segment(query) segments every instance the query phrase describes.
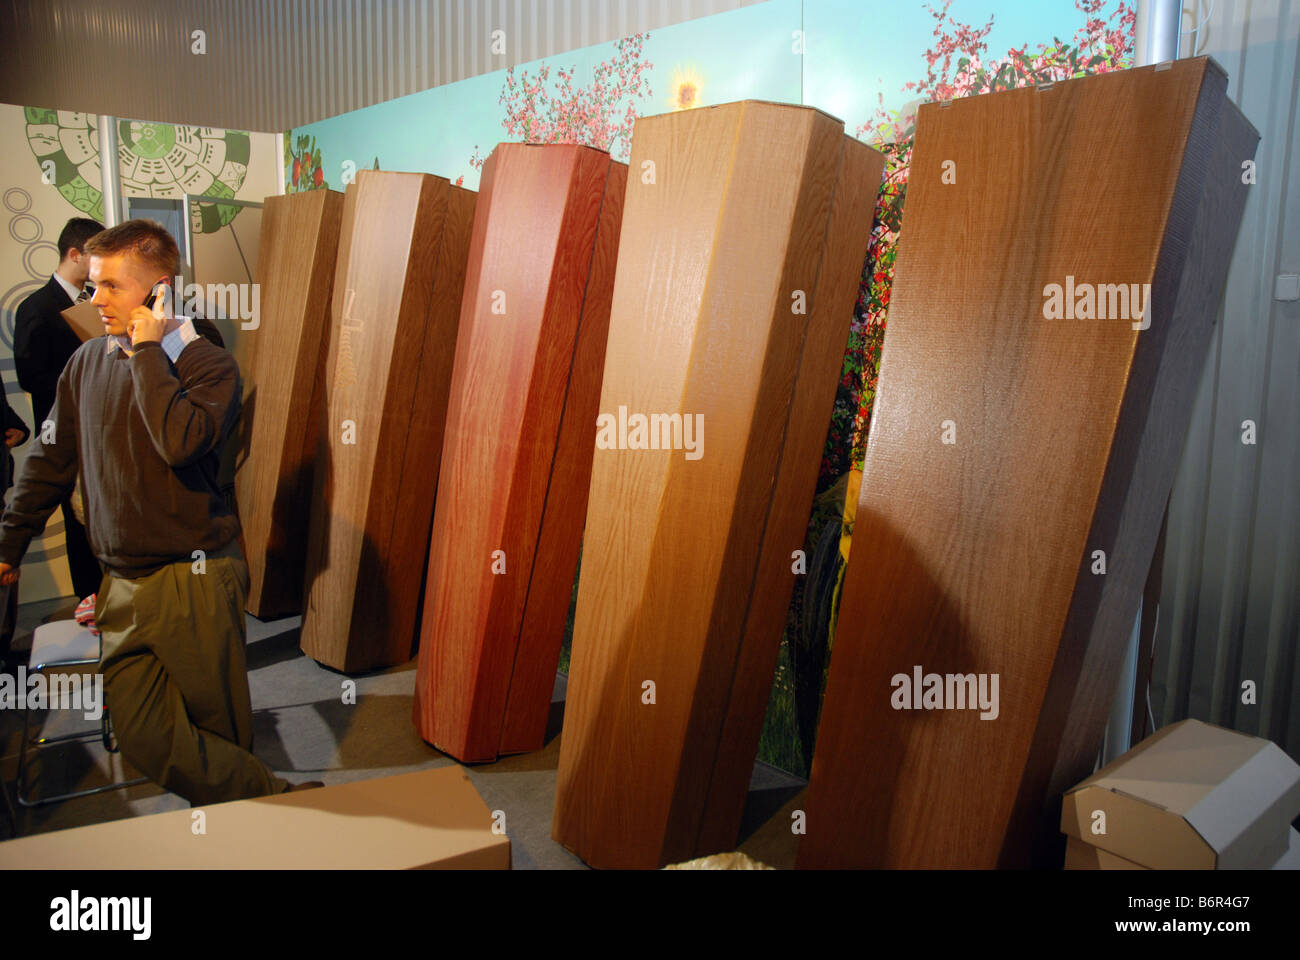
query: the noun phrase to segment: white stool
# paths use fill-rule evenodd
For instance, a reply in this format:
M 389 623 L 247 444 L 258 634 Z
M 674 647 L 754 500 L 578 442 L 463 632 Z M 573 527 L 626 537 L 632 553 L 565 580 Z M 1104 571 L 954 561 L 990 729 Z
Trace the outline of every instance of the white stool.
M 27 670 L 28 675 L 57 668 L 88 666 L 98 664 L 101 656 L 100 638 L 75 620 L 64 620 L 39 625 L 34 632 Z M 108 753 L 117 753 L 118 749 L 112 739 L 110 717 L 105 706 L 98 729 L 49 737 L 28 738 L 31 707 L 25 708 L 15 793 L 19 802 L 23 807 L 34 807 L 148 782 L 148 778 L 143 777 L 37 799 L 31 797 L 26 779 L 27 750 L 29 746 L 39 750 L 59 744 L 90 741 L 100 739 Z

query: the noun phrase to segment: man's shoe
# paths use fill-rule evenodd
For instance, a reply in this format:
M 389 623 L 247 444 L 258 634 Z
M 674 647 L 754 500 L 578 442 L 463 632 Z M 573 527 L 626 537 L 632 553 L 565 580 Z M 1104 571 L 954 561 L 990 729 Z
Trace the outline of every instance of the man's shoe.
M 296 784 L 292 784 L 283 792 L 292 792 L 311 789 L 324 787 L 326 785 L 321 781 L 308 781 Z

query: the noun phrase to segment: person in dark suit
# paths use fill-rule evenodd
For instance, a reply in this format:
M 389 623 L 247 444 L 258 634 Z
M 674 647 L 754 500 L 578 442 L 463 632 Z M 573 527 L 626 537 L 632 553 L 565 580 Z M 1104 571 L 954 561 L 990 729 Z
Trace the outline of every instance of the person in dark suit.
M 0 380 L 0 423 L 3 429 L 3 451 L 0 455 L 0 470 L 4 474 L 0 478 L 3 482 L 2 492 L 7 492 L 14 480 L 14 460 L 10 450 L 23 443 L 30 437 L 30 431 L 26 424 L 7 402 L 3 382 Z M 9 672 L 8 660 L 15 627 L 18 601 L 18 587 L 16 583 L 8 586 L 0 586 L 0 666 L 0 671 Z
M 105 229 L 102 224 L 90 218 L 73 218 L 66 223 L 58 239 L 59 265 L 47 284 L 24 300 L 17 308 L 14 331 L 14 358 L 19 384 L 32 398 L 35 429 L 39 435 L 54 403 L 58 381 L 68 360 L 81 345 L 81 340 L 61 316 L 61 311 L 73 305 L 82 295 L 88 278 L 89 258 L 84 252 L 85 242 Z M 79 599 L 98 591 L 103 572 L 86 538 L 85 529 L 75 516 L 70 501 L 61 505 L 64 520 L 67 555 L 74 588 Z

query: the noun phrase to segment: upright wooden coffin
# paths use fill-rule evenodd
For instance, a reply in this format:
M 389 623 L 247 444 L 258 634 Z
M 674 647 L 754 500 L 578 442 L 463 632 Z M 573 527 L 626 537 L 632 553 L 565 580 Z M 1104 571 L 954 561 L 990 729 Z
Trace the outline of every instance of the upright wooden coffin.
M 321 190 L 267 198 L 263 212 L 257 272 L 261 306 L 257 329 L 242 332 L 239 338 L 245 393 L 241 423 L 242 448 L 235 479 L 250 582 L 245 609 L 263 620 L 301 610 L 312 476 L 321 419 L 322 379 L 329 335 L 328 315 L 344 201 L 343 193 Z
M 1093 767 L 1177 463 L 1246 195 L 1241 165 L 1252 157 L 1258 136 L 1225 96 L 1226 78 L 1218 65 L 1203 58 L 922 107 L 911 170 L 902 244 L 862 485 L 797 861 L 803 867 L 985 867 L 1059 864 L 1059 798 Z
M 801 547 L 866 247 L 881 157 L 844 136 L 841 122 L 810 108 L 745 102 L 638 120 L 636 124 L 602 388 L 560 761 L 553 836 L 593 866 L 650 868 L 734 846 L 793 579 L 793 552 Z
M 582 534 L 627 168 L 604 152 L 583 146 L 499 144 L 484 165 L 472 236 L 428 564 L 414 711 L 416 726 L 424 739 L 462 761 L 481 761 L 542 746 Z
M 436 484 L 475 195 L 430 175 L 361 171 L 346 193 L 331 311 L 331 335 L 325 373 L 324 418 L 313 483 L 301 646 L 308 655 L 340 671 L 357 672 L 402 662 L 412 655 Z

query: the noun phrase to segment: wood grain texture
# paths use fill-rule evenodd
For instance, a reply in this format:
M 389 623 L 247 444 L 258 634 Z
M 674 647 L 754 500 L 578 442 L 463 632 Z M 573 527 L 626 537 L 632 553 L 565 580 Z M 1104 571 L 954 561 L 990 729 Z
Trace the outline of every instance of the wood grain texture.
M 858 296 L 885 159 L 881 153 L 845 135 L 841 165 L 824 240 L 816 285 L 810 297 L 808 322 L 776 480 L 767 511 L 763 540 L 709 789 L 700 826 L 697 854 L 735 849 L 795 580 L 793 553 L 803 547 L 853 315 Z
M 986 867 L 1060 863 L 1053 822 L 1063 790 L 1092 770 L 1174 473 L 1244 197 L 1239 164 L 1253 154 L 1253 139 L 1224 98 L 1226 80 L 1220 68 L 1203 58 L 921 107 L 899 260 L 849 563 L 843 593 L 797 863 L 801 867 Z M 1046 286 L 1069 278 L 1081 284 L 1150 284 L 1149 329 L 1135 331 L 1132 319 L 1046 319 Z M 916 665 L 925 673 L 998 676 L 997 718 L 981 719 L 979 709 L 894 709 L 895 675 L 911 676 Z M 1093 574 L 1094 550 L 1106 551 L 1106 574 Z M 948 160 L 955 164 L 956 183 L 941 181 Z
M 542 745 L 585 517 L 586 499 L 626 171 L 604 152 L 576 145 L 499 144 L 485 164 L 471 243 L 428 564 L 414 714 L 421 737 L 462 761 L 482 761 Z
M 331 311 L 331 336 L 325 374 L 324 419 L 313 485 L 301 645 L 306 654 L 340 671 L 356 672 L 403 662 L 412 656 L 440 455 L 475 195 L 429 175 L 362 171 L 346 193 Z
M 552 836 L 594 867 L 653 867 L 715 851 L 697 849 L 724 724 L 743 699 L 730 697 L 786 438 L 809 425 L 788 423 L 809 319 L 793 310 L 795 290 L 814 296 L 844 145 L 842 123 L 809 108 L 745 102 L 637 120 L 600 403 L 601 414 L 703 416 L 698 459 L 675 449 L 595 449 Z M 830 408 L 822 411 L 819 437 L 824 439 Z M 654 703 L 643 702 L 647 682 L 653 682 Z M 655 166 L 652 184 L 642 177 L 649 160 Z M 744 681 L 771 686 L 768 676 Z M 862 254 L 870 219 L 861 228 Z
M 240 425 L 241 454 L 236 465 L 235 483 L 250 582 L 245 609 L 263 619 L 295 613 L 301 609 L 313 466 L 319 434 L 322 391 L 320 373 L 328 348 L 328 317 L 344 200 L 343 193 L 324 190 L 265 198 L 257 270 L 261 306 L 258 327 L 240 335 L 245 394 Z
M 593 452 L 592 426 L 598 411 L 624 201 L 629 173 L 627 164 L 610 162 L 574 350 L 565 401 L 533 567 L 501 733 L 500 754 L 537 750 L 543 745 L 568 613 L 570 608 L 584 530 Z

